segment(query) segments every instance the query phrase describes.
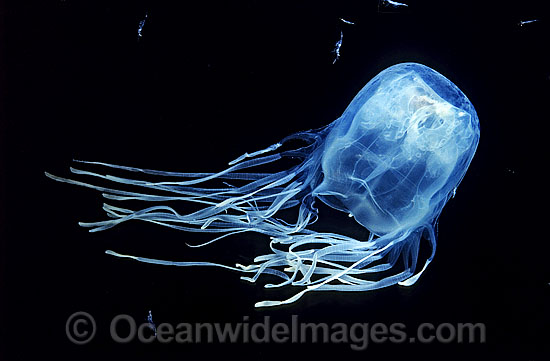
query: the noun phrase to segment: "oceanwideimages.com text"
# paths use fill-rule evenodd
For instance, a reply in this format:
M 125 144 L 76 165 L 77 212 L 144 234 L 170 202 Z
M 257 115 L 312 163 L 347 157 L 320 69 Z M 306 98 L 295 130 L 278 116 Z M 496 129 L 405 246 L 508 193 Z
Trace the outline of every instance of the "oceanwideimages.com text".
M 298 315 L 292 315 L 287 322 L 273 322 L 271 316 L 264 316 L 262 320 L 252 322 L 249 316 L 243 316 L 241 322 L 227 323 L 205 322 L 189 323 L 185 322 L 173 323 L 166 322 L 155 324 L 151 320 L 138 324 L 131 315 L 121 314 L 112 318 L 108 329 L 102 331 L 108 332 L 112 340 L 117 343 L 150 343 L 157 342 L 163 344 L 175 343 L 179 344 L 252 343 L 258 344 L 267 343 L 283 344 L 287 343 L 348 344 L 352 350 L 363 351 L 371 344 L 393 343 L 391 344 L 414 343 L 428 344 L 436 342 L 444 344 L 453 343 L 463 344 L 482 343 L 486 342 L 486 326 L 482 323 L 422 323 L 411 329 L 403 323 L 375 323 L 359 322 L 350 324 L 337 322 L 333 323 L 321 322 L 317 323 L 301 321 Z M 70 316 L 66 324 L 66 333 L 70 341 L 76 344 L 84 344 L 92 341 L 97 331 L 97 326 L 92 316 L 84 312 L 77 312 Z

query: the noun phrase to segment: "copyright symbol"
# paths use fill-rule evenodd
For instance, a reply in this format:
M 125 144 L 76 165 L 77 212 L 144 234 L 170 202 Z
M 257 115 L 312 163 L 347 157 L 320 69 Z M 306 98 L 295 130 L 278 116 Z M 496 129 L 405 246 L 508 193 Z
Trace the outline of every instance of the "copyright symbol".
M 71 342 L 78 345 L 82 345 L 87 343 L 91 341 L 95 335 L 96 331 L 96 324 L 94 318 L 88 313 L 81 311 L 72 314 L 67 320 L 65 329 L 67 337 Z

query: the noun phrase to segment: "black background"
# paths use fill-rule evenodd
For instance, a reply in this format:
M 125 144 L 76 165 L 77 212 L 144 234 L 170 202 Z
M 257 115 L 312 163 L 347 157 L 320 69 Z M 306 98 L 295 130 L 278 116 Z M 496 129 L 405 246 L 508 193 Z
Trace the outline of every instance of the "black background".
M 59 359 L 282 359 L 387 358 L 436 359 L 484 359 L 491 356 L 524 360 L 548 359 L 550 287 L 546 205 L 547 133 L 550 69 L 548 52 L 548 14 L 539 2 L 407 1 L 409 8 L 391 13 L 380 12 L 376 1 L 197 1 L 25 1 L 4 5 L 2 41 L 2 170 L 1 327 L 1 359 L 28 360 L 45 355 Z M 438 248 L 435 260 L 413 288 L 395 287 L 368 293 L 310 293 L 296 304 L 272 309 L 253 309 L 254 302 L 266 299 L 283 299 L 295 293 L 295 289 L 263 290 L 263 278 L 256 285 L 241 281 L 236 273 L 221 270 L 170 268 L 123 260 L 105 255 L 104 249 L 164 259 L 247 263 L 266 250 L 265 238 L 253 234 L 200 249 L 188 249 L 183 243 L 207 238 L 132 221 L 106 232 L 88 233 L 76 223 L 103 219 L 102 200 L 97 192 L 50 181 L 43 171 L 66 176 L 73 158 L 173 171 L 217 171 L 242 153 L 263 148 L 294 132 L 323 126 L 338 118 L 352 98 L 372 77 L 388 66 L 409 61 L 427 64 L 453 81 L 473 102 L 481 123 L 481 138 L 478 151 L 454 199 L 447 204 L 440 218 Z M 109 338 L 109 322 L 116 314 L 130 314 L 139 322 L 145 321 L 150 309 L 155 322 L 239 322 L 247 315 L 253 323 L 269 314 L 274 322 L 288 322 L 294 313 L 304 322 L 364 322 L 405 323 L 410 331 L 423 322 L 439 323 L 482 322 L 488 327 L 485 344 L 378 344 L 357 353 L 346 345 L 324 344 L 138 344 L 118 345 Z M 94 340 L 85 346 L 72 345 L 65 335 L 65 321 L 75 311 L 87 311 L 95 317 L 99 329 Z M 360 233 L 356 225 L 320 205 L 321 223 Z M 342 30 L 344 34 L 340 60 L 333 64 L 332 50 Z M 147 13 L 141 39 L 136 29 Z M 537 23 L 519 26 L 519 20 L 540 19 Z M 339 17 L 355 22 L 352 26 L 338 21 Z

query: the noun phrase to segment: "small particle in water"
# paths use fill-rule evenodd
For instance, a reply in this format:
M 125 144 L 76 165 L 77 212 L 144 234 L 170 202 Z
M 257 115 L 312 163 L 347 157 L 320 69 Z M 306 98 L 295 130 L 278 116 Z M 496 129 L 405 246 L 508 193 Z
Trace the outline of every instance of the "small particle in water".
M 152 312 L 150 309 L 147 317 L 147 321 L 149 325 L 149 328 L 153 331 L 155 336 L 157 335 L 157 331 L 156 326 L 153 320 L 152 316 Z
M 532 19 L 534 20 L 529 20 L 521 21 L 517 24 L 521 27 L 524 26 L 524 25 L 540 21 L 537 19 Z
M 146 12 L 144 19 L 139 22 L 138 27 L 137 33 L 138 37 L 138 40 L 142 38 L 142 31 L 145 24 L 146 20 L 148 16 L 148 15 Z
M 353 25 L 355 25 L 355 23 L 351 21 L 346 20 L 342 18 L 339 18 L 339 20 L 346 24 Z
M 396 2 L 398 1 L 386 0 L 381 0 L 379 4 L 380 4 L 386 7 L 395 7 L 393 8 L 402 7 L 408 7 L 408 5 L 404 3 Z
M 334 65 L 338 59 L 339 61 L 340 55 L 340 49 L 342 45 L 343 36 L 343 32 L 341 30 L 340 34 L 340 38 L 336 43 L 334 48 L 332 52 L 335 54 L 335 58 L 333 62 Z

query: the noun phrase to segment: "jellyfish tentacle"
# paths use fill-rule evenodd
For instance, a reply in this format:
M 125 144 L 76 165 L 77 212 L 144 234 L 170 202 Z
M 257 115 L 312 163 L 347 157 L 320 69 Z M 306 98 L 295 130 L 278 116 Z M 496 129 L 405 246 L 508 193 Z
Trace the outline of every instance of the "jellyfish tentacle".
M 228 163 L 228 165 L 233 165 L 238 163 L 247 158 L 253 158 L 259 155 L 276 150 L 277 149 L 283 144 L 280 143 L 276 143 L 264 149 L 250 153 L 244 153 L 243 155 Z
M 240 268 L 228 266 L 211 262 L 179 262 L 162 260 L 144 257 L 140 257 L 118 253 L 114 251 L 110 250 L 106 250 L 105 253 L 116 257 L 123 258 L 127 258 L 135 260 L 144 263 L 172 266 L 184 267 L 203 266 L 207 266 L 218 267 L 236 271 L 245 272 L 251 272 Z
M 432 261 L 435 255 L 436 249 L 436 237 L 434 227 L 430 225 L 430 226 L 426 227 L 429 233 L 429 237 L 430 243 L 432 250 L 431 254 L 425 262 L 421 270 L 416 274 L 409 278 L 398 283 L 399 285 L 404 286 L 411 286 L 416 283 L 419 278 L 427 268 Z
M 130 258 L 141 262 L 175 266 L 194 266 L 198 265 L 215 266 L 248 273 L 254 273 L 253 277 L 242 276 L 241 279 L 251 282 L 256 282 L 261 275 L 270 274 L 281 278 L 282 282 L 275 284 L 270 283 L 265 285 L 266 288 L 275 288 L 289 285 L 306 288 L 287 299 L 282 301 L 264 301 L 256 303 L 256 307 L 264 307 L 288 304 L 294 302 L 310 291 L 360 291 L 371 290 L 401 283 L 413 276 L 415 270 L 417 247 L 409 247 L 409 237 L 417 237 L 420 232 L 401 232 L 394 234 L 386 235 L 370 241 L 351 240 L 347 237 L 332 237 L 331 233 L 303 234 L 296 235 L 280 240 L 274 239 L 269 243 L 273 253 L 256 257 L 253 264 L 248 266 L 237 265 L 233 267 L 207 262 L 177 262 L 123 255 L 111 251 L 107 253 L 120 257 Z M 400 257 L 406 260 L 411 259 L 411 263 L 405 260 L 405 266 L 403 270 L 378 280 L 365 279 L 358 276 L 386 271 L 392 269 Z M 289 246 L 287 252 L 276 248 L 275 244 L 285 244 Z M 385 263 L 373 264 L 385 257 L 389 258 Z M 313 279 L 313 275 L 322 276 Z M 276 268 L 283 267 L 283 271 Z M 303 275 L 298 279 L 298 274 Z M 413 252 L 412 258 L 409 252 Z M 314 247 L 302 249 L 304 247 Z
M 297 221 L 294 225 L 271 217 L 290 200 L 302 191 L 299 181 L 290 182 L 296 178 L 296 173 L 286 172 L 284 177 L 276 179 L 272 182 L 256 181 L 261 187 L 248 187 L 249 193 L 233 197 L 230 191 L 220 190 L 216 193 L 207 195 L 197 191 L 187 192 L 193 196 L 157 198 L 158 200 L 183 199 L 202 202 L 209 207 L 187 215 L 180 215 L 173 208 L 166 206 L 151 207 L 138 211 L 112 206 L 105 204 L 104 209 L 114 220 L 80 224 L 85 227 L 95 227 L 94 230 L 104 230 L 129 219 L 139 219 L 183 230 L 198 231 L 194 228 L 178 225 L 173 223 L 183 223 L 200 226 L 200 231 L 224 233 L 220 236 L 199 246 L 209 244 L 233 234 L 251 231 L 267 234 L 273 237 L 270 243 L 273 253 L 268 255 L 257 257 L 254 261 L 260 263 L 246 267 L 232 267 L 210 262 L 175 262 L 123 255 L 110 251 L 106 253 L 116 256 L 128 258 L 147 263 L 176 266 L 214 266 L 248 273 L 253 272 L 254 276 L 240 278 L 254 283 L 262 274 L 272 274 L 283 280 L 277 284 L 266 284 L 266 289 L 289 285 L 307 287 L 287 300 L 258 302 L 255 307 L 265 307 L 292 303 L 309 291 L 331 290 L 348 291 L 374 289 L 397 283 L 402 283 L 411 278 L 414 267 L 376 281 L 359 278 L 357 276 L 389 270 L 394 266 L 401 252 L 396 245 L 402 240 L 388 241 L 386 236 L 374 240 L 371 234 L 368 241 L 358 241 L 352 238 L 336 234 L 321 234 L 304 229 L 316 215 L 312 208 L 313 200 L 302 200 Z M 119 192 L 105 193 L 114 199 L 132 199 L 153 200 L 160 196 L 147 195 L 134 192 Z M 394 255 L 386 263 L 371 265 L 393 251 Z M 242 216 L 221 214 L 230 209 L 241 212 Z M 289 245 L 288 251 L 277 250 L 274 244 Z M 271 201 L 262 211 L 255 204 Z M 90 186 L 105 192 L 112 192 L 109 188 Z M 299 247 L 316 246 L 317 247 L 298 251 Z M 151 186 L 151 184 L 136 182 L 135 185 Z M 118 181 L 118 177 L 108 177 L 107 180 Z M 184 186 L 177 190 L 183 194 Z M 259 229 L 258 222 L 263 222 L 263 226 Z M 312 280 L 313 275 L 323 276 Z M 275 267 L 284 267 L 283 272 Z M 319 244 L 325 244 L 323 248 L 318 248 Z M 336 280 L 341 284 L 331 284 Z M 413 257 L 413 264 L 417 260 Z M 273 192 L 267 193 L 270 188 Z
M 174 172 L 161 171 L 113 164 L 102 162 L 78 160 L 74 160 L 75 162 L 100 166 L 127 171 L 153 175 L 173 177 L 184 178 L 198 178 L 188 181 L 192 184 L 204 182 L 211 179 L 228 177 L 229 173 L 233 174 L 227 179 L 235 179 L 235 177 L 243 177 L 246 181 L 249 178 L 256 179 L 260 179 L 269 174 L 266 173 L 231 173 L 239 170 L 273 162 L 281 158 L 281 154 L 276 154 L 254 159 L 236 164 L 222 171 L 215 173 L 196 173 Z M 178 184 L 186 185 L 185 181 L 175 182 Z M 170 184 L 174 182 L 166 182 Z
M 318 172 L 318 166 L 312 170 L 309 164 L 302 164 L 274 174 L 266 173 L 245 173 L 240 171 L 279 160 L 283 157 L 298 157 L 301 150 L 310 155 L 312 149 L 318 148 L 324 138 L 323 130 L 319 132 L 306 131 L 286 137 L 280 142 L 261 150 L 245 154 L 231 162 L 229 168 L 216 173 L 186 173 L 168 172 L 117 165 L 101 162 L 74 160 L 78 163 L 159 176 L 179 177 L 178 181 L 167 181 L 155 182 L 133 179 L 74 168 L 69 168 L 73 174 L 93 177 L 119 184 L 140 187 L 156 191 L 173 193 L 169 195 L 162 195 L 139 192 L 122 191 L 112 187 L 103 187 L 88 183 L 46 174 L 52 179 L 101 191 L 104 198 L 117 201 L 137 200 L 154 202 L 181 201 L 201 204 L 205 207 L 189 214 L 181 214 L 168 206 L 150 207 L 137 211 L 126 210 L 122 212 L 107 204 L 103 207 L 110 220 L 95 222 L 79 222 L 81 226 L 88 228 L 93 232 L 105 230 L 128 220 L 141 220 L 185 231 L 220 233 L 252 231 L 279 237 L 283 232 L 294 233 L 299 232 L 317 219 L 317 210 L 313 208 L 313 198 L 306 195 L 311 191 L 302 184 L 310 186 L 316 177 L 310 173 Z M 237 187 L 226 184 L 225 188 L 201 188 L 196 185 L 219 179 L 232 179 L 248 181 L 248 183 Z M 295 223 L 289 224 L 273 217 L 278 211 L 299 205 L 298 217 Z M 276 150 L 290 140 L 306 140 L 306 145 L 294 150 L 289 150 L 269 155 L 264 154 Z
M 306 293 L 310 291 L 317 290 L 328 290 L 331 285 L 327 285 L 329 282 L 340 279 L 340 277 L 345 276 L 347 272 L 355 267 L 356 265 L 370 257 L 372 257 L 376 254 L 384 251 L 388 248 L 390 248 L 393 243 L 391 242 L 384 247 L 366 256 L 345 269 L 338 272 L 334 272 L 322 280 L 318 284 L 309 285 L 303 290 L 299 292 L 293 296 L 285 300 L 281 301 L 274 301 L 270 300 L 258 302 L 255 305 L 255 307 L 269 307 L 276 306 L 293 303 L 302 297 Z M 358 288 L 348 284 L 346 285 L 340 285 L 339 290 L 350 290 L 350 287 Z M 377 282 L 374 284 L 367 285 L 371 287 L 376 287 Z M 363 289 L 366 285 L 362 285 Z M 390 279 L 387 277 L 385 280 Z
M 195 223 L 199 220 L 204 219 L 201 223 L 201 231 L 221 218 L 215 215 L 230 209 L 234 209 L 246 215 L 249 222 L 251 217 L 267 219 L 283 207 L 289 207 L 285 204 L 301 191 L 300 182 L 293 182 L 282 188 L 281 186 L 295 178 L 296 174 L 292 172 L 281 172 L 274 177 L 268 176 L 266 180 L 254 181 L 257 187 L 243 186 L 240 191 L 251 189 L 250 193 L 238 196 L 232 196 L 235 190 L 221 191 L 210 194 L 206 192 L 202 193 L 197 191 L 187 192 L 180 189 L 175 191 L 181 194 L 186 193 L 192 196 L 170 197 L 123 191 L 119 191 L 115 189 L 97 186 L 73 180 L 52 176 L 54 179 L 95 189 L 104 192 L 105 197 L 116 200 L 124 200 L 137 199 L 151 201 L 176 200 L 183 200 L 201 203 L 211 206 L 186 216 L 180 215 L 169 207 L 159 208 L 152 207 L 130 214 L 129 210 L 122 215 L 116 213 L 108 212 L 110 216 L 119 217 L 119 219 L 102 222 L 80 223 L 85 227 L 99 227 L 93 231 L 104 230 L 129 219 L 140 219 L 150 221 L 160 221 L 162 225 L 166 221 Z M 91 175 L 113 181 L 124 181 L 118 177 L 104 176 L 94 173 L 72 169 L 75 173 Z M 271 202 L 269 206 L 263 208 L 241 207 L 245 204 L 250 205 L 250 202 L 258 203 Z M 156 186 L 146 182 L 134 182 L 133 185 L 148 186 Z M 157 211 L 168 211 L 175 216 L 168 219 L 166 213 Z M 206 201 L 209 197 L 222 202 Z M 290 206 L 297 205 L 296 200 Z M 156 220 L 155 215 L 159 216 Z
M 357 260 L 351 265 L 343 269 L 337 270 L 332 270 L 324 268 L 317 268 L 317 273 L 321 272 L 328 273 L 328 276 L 313 282 L 304 290 L 284 301 L 265 301 L 257 303 L 255 307 L 262 307 L 282 305 L 294 302 L 307 292 L 317 290 L 317 291 L 324 290 L 354 291 L 381 288 L 403 281 L 411 277 L 414 272 L 414 265 L 394 275 L 389 276 L 377 281 L 360 280 L 349 276 L 350 272 L 360 266 L 364 266 L 371 263 L 375 260 L 380 259 L 389 253 L 397 245 L 405 240 L 410 236 L 407 232 L 394 238 L 390 237 L 380 237 L 392 239 L 391 241 L 382 243 L 387 243 L 382 247 L 376 247 L 361 258 Z M 357 246 L 352 247 L 335 247 L 334 250 L 351 249 Z M 333 285 L 328 283 L 337 280 L 345 284 L 337 285 Z M 302 286 L 303 282 L 293 282 L 293 285 L 298 284 Z M 392 267 L 387 266 L 377 268 L 388 269 Z M 394 259 L 389 265 L 393 267 Z M 325 252 L 330 254 L 330 250 Z M 312 270 L 316 265 L 312 265 Z M 324 252 L 316 253 L 319 255 Z M 310 273 L 316 273 L 315 270 Z

